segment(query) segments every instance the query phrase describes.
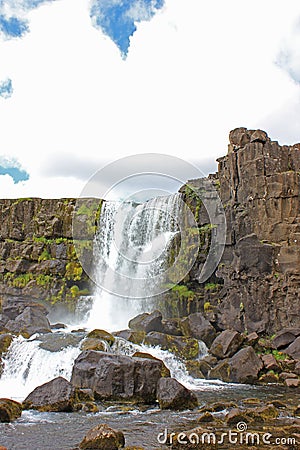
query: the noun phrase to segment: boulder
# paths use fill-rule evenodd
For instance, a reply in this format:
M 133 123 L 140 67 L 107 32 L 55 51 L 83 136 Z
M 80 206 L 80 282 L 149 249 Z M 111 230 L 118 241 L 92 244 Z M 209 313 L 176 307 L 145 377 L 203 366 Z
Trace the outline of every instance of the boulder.
M 160 346 L 163 350 L 167 350 L 184 359 L 190 359 L 197 358 L 199 351 L 199 343 L 196 339 L 183 336 L 173 336 L 162 333 L 156 332 L 151 332 L 146 335 L 144 343 L 147 345 L 156 346 Z
M 175 336 L 182 336 L 183 334 L 181 328 L 181 319 L 177 318 L 171 318 L 163 320 L 162 321 L 163 329 L 163 333 Z
M 181 325 L 183 331 L 185 335 L 190 336 L 199 340 L 201 340 L 208 346 L 210 346 L 216 337 L 217 334 L 215 329 L 207 319 L 200 313 L 193 313 L 188 316 L 182 320 Z
M 161 312 L 156 310 L 157 311 L 155 311 L 151 313 L 144 313 L 140 314 L 129 321 L 129 325 L 128 323 L 129 328 L 135 331 L 143 331 L 146 333 L 153 331 L 163 332 L 162 316 Z
M 12 421 L 20 417 L 22 413 L 22 405 L 16 401 L 4 398 L 0 398 L 0 422 L 5 422 L 7 423 Z
M 231 380 L 230 372 L 231 370 L 229 363 L 229 359 L 226 359 L 221 361 L 214 367 L 208 372 L 208 378 L 211 379 L 221 380 L 225 382 L 230 382 Z
M 300 336 L 293 341 L 285 351 L 286 354 L 290 356 L 294 359 L 296 360 L 300 360 Z
M 86 337 L 89 338 L 105 340 L 109 345 L 113 345 L 115 338 L 112 334 L 104 330 L 98 329 L 94 329 L 94 330 L 88 333 Z
M 36 333 L 51 333 L 51 327 L 48 319 L 39 308 L 31 307 L 29 306 L 24 309 L 22 313 L 13 320 L 8 321 L 6 324 L 6 328 L 13 333 L 20 333 L 27 338 L 31 336 Z
M 87 338 L 83 340 L 80 347 L 82 351 L 87 350 L 104 351 L 106 350 L 106 346 L 104 342 L 100 339 L 94 338 Z
M 162 361 L 154 359 L 144 358 L 134 358 L 127 356 L 88 350 L 81 353 L 74 362 L 71 381 L 74 386 L 80 388 L 88 388 L 92 390 L 96 399 L 115 400 L 119 401 L 128 400 L 150 403 L 155 402 L 157 382 L 161 378 L 163 367 Z
M 170 377 L 170 371 L 166 366 L 164 362 L 158 358 L 155 357 L 148 353 L 140 352 L 136 352 L 131 356 L 134 358 L 141 358 L 152 359 L 158 361 L 160 361 L 162 365 L 161 377 Z
M 294 373 L 300 376 L 300 361 L 297 361 L 294 368 Z
M 97 449 L 100 450 L 117 450 L 125 447 L 125 441 L 124 434 L 111 428 L 105 424 L 99 424 L 88 431 L 84 438 L 81 442 L 79 446 L 80 449 L 87 450 Z
M 126 340 L 135 344 L 139 344 L 143 343 L 146 333 L 143 331 L 136 331 L 128 329 L 129 330 L 122 330 L 114 333 L 114 336 L 125 339 Z
M 275 358 L 272 354 L 267 354 L 262 356 L 262 361 L 264 365 L 264 366 L 267 370 L 271 370 L 278 371 L 280 370 L 279 364 L 277 362 Z
M 260 358 L 256 354 L 252 347 L 249 346 L 242 349 L 231 358 L 229 362 L 230 368 L 230 381 L 240 383 L 247 383 L 251 384 L 257 381 L 260 370 L 263 368 L 263 364 Z
M 56 324 L 52 324 L 50 325 L 52 330 L 62 329 L 66 329 L 68 327 L 65 324 L 61 323 L 54 323 Z
M 233 356 L 237 352 L 241 346 L 243 342 L 243 336 L 236 331 L 232 330 L 225 330 L 218 336 L 216 338 L 213 342 L 210 349 L 210 353 L 220 359 L 222 359 Z
M 178 410 L 193 409 L 198 406 L 198 401 L 196 395 L 191 391 L 184 387 L 183 385 L 173 378 L 161 378 L 158 383 L 157 390 L 157 398 L 159 405 L 161 409 L 169 409 Z
M 299 378 L 295 379 L 296 378 L 289 378 L 285 380 L 284 383 L 287 387 L 296 388 L 298 388 L 300 385 L 300 380 Z
M 9 347 L 12 342 L 13 338 L 14 337 L 10 334 L 5 333 L 0 335 L 0 356 L 4 353 L 6 353 Z
M 39 411 L 70 412 L 79 409 L 78 405 L 82 399 L 84 402 L 85 400 L 90 401 L 92 400 L 91 396 L 87 393 L 75 388 L 69 381 L 62 377 L 58 377 L 34 389 L 26 398 L 23 403 L 23 409 L 34 409 Z
M 286 328 L 277 333 L 273 339 L 273 344 L 274 348 L 279 349 L 280 349 L 284 348 L 288 346 L 299 336 L 300 336 L 300 328 Z
M 253 332 L 248 335 L 247 335 L 245 339 L 247 344 L 252 346 L 256 344 L 257 343 L 259 339 L 259 335 L 255 332 Z

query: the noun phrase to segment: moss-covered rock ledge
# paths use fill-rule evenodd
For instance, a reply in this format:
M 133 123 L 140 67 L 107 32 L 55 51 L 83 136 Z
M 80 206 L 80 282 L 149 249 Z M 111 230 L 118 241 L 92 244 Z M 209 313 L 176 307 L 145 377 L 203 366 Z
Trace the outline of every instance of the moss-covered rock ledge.
M 85 199 L 84 204 L 78 208 L 77 199 L 54 199 L 24 198 L 22 199 L 10 199 L 0 200 L 0 299 L 1 303 L 9 297 L 18 297 L 34 299 L 52 304 L 59 302 L 67 303 L 72 307 L 80 295 L 90 295 L 92 289 L 92 283 L 82 268 L 77 254 L 84 251 L 86 260 L 92 261 L 92 242 L 102 200 L 96 199 Z M 74 243 L 72 229 L 73 217 L 75 212 L 83 226 Z

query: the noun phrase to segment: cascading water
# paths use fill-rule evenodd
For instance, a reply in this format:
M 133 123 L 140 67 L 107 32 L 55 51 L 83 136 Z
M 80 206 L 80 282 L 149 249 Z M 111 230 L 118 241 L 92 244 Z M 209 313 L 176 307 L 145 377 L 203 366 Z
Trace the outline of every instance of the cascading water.
M 58 351 L 51 351 L 41 347 L 42 341 L 38 338 L 27 340 L 20 336 L 13 341 L 3 361 L 4 371 L 0 381 L 0 397 L 4 397 L 13 398 L 17 400 L 22 400 L 36 387 L 58 376 L 61 376 L 69 380 L 71 376 L 74 361 L 81 351 L 79 345 L 70 345 L 58 349 Z
M 129 319 L 142 312 L 153 309 L 153 297 L 159 290 L 161 281 L 166 268 L 168 249 L 173 237 L 179 230 L 178 220 L 181 206 L 180 193 L 164 197 L 158 197 L 142 204 L 133 203 L 105 202 L 102 208 L 100 221 L 94 244 L 94 254 L 96 271 L 95 278 L 98 287 L 95 294 L 95 300 L 91 309 L 86 326 L 90 328 L 100 327 L 112 331 L 127 327 Z

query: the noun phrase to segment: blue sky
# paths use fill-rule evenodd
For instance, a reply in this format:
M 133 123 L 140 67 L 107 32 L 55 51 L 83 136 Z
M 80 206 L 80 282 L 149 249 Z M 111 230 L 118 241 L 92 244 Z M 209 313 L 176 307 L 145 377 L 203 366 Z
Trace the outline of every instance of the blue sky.
M 90 176 L 100 167 L 111 161 L 128 155 L 145 152 L 167 153 L 194 162 L 205 172 L 216 169 L 215 159 L 226 153 L 229 130 L 238 126 L 265 129 L 273 139 L 290 144 L 300 141 L 300 6 L 298 0 L 264 0 L 246 0 L 243 4 L 237 0 L 103 0 L 0 0 L 0 115 L 1 125 L 0 146 L 2 155 L 11 162 L 11 167 L 0 166 L 0 196 L 77 196 Z

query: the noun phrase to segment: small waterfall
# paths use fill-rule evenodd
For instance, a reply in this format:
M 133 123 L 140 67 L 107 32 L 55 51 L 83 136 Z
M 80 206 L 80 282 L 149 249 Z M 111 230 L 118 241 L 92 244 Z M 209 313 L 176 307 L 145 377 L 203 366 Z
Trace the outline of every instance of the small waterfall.
M 69 380 L 71 376 L 73 364 L 74 361 L 81 351 L 79 346 L 69 346 L 62 348 L 58 351 L 48 351 L 40 347 L 42 340 L 34 339 L 27 340 L 20 336 L 13 341 L 3 361 L 4 367 L 4 372 L 1 378 L 0 385 L 0 397 L 4 397 L 13 398 L 19 401 L 23 400 L 34 388 L 58 376 L 61 376 Z
M 96 271 L 95 277 L 98 287 L 95 294 L 95 299 L 86 324 L 87 328 L 104 328 L 111 331 L 126 328 L 130 319 L 141 312 L 153 309 L 153 298 L 156 294 L 161 292 L 161 284 L 164 280 L 168 250 L 173 238 L 179 230 L 178 219 L 180 211 L 181 199 L 180 193 L 164 197 L 158 197 L 141 204 L 130 202 L 125 203 L 115 202 L 105 202 L 102 207 L 100 221 L 94 244 L 94 254 Z

